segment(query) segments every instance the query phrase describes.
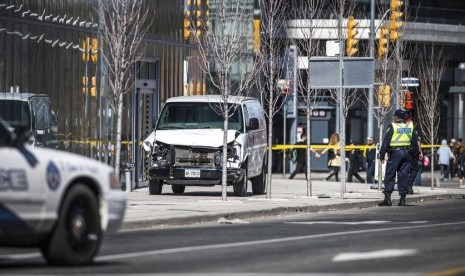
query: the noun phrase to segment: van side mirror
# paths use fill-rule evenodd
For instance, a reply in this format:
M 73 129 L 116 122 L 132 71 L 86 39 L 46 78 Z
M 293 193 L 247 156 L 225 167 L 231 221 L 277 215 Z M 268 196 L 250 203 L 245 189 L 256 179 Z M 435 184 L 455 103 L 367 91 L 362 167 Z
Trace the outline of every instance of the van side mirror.
M 259 122 L 258 118 L 251 118 L 249 121 L 249 123 L 247 127 L 247 130 L 255 130 L 259 129 Z

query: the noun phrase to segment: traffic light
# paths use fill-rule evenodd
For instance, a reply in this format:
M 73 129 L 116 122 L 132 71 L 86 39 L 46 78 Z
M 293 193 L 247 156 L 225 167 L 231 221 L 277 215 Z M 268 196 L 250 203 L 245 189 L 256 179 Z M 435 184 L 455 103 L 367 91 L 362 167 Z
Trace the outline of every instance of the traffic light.
M 82 77 L 82 91 L 85 95 L 86 94 L 90 92 L 91 97 L 96 97 L 96 77 L 94 76 L 90 78 L 88 77 Z M 91 84 L 89 88 L 89 79 Z
M 388 34 L 389 34 L 387 26 L 383 25 L 380 29 L 380 34 L 378 42 L 378 58 L 382 58 L 387 54 L 388 48 Z
M 189 31 L 190 23 L 188 19 L 184 19 L 184 24 L 183 35 L 185 40 L 188 40 L 189 38 L 190 29 Z
M 96 77 L 94 76 L 92 77 L 91 78 L 91 84 L 90 93 L 92 97 L 96 97 Z
M 256 17 L 253 21 L 253 38 L 254 43 L 253 48 L 254 53 L 258 53 L 260 50 L 261 41 L 260 34 L 261 20 L 257 18 Z
M 413 110 L 414 108 L 413 92 L 411 91 L 406 91 L 405 95 L 404 108 L 406 110 Z
M 83 41 L 81 47 L 82 45 L 82 53 L 81 58 L 84 63 L 89 60 L 90 41 L 90 37 L 86 37 Z
M 381 107 L 389 107 L 390 103 L 390 89 L 391 89 L 390 85 L 380 85 L 378 89 L 378 106 Z
M 391 0 L 391 6 L 390 27 L 390 40 L 392 41 L 396 41 L 401 35 L 402 34 L 398 31 L 402 26 L 402 22 L 400 22 L 400 20 L 403 14 L 400 10 L 403 4 L 403 1 L 397 0 Z
M 347 30 L 346 51 L 346 55 L 350 57 L 350 56 L 354 56 L 358 51 L 357 46 L 358 41 L 355 37 L 358 33 L 359 32 L 355 29 L 358 25 L 358 22 L 356 22 L 353 16 L 349 16 L 347 23 Z
M 93 63 L 97 63 L 98 59 L 98 49 L 99 45 L 98 40 L 97 38 L 92 38 L 90 48 L 91 53 L 90 55 L 90 59 L 91 59 Z

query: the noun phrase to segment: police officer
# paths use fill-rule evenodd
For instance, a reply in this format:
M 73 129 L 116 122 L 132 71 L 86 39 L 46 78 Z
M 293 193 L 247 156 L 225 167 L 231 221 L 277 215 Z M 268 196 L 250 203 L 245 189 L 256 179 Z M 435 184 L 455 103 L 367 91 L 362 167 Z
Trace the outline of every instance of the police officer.
M 391 195 L 394 189 L 396 174 L 397 176 L 399 193 L 400 197 L 399 206 L 405 206 L 405 199 L 408 189 L 407 177 L 410 171 L 411 156 L 409 152 L 412 146 L 417 150 L 417 143 L 412 143 L 413 138 L 416 142 L 416 138 L 413 129 L 413 124 L 406 124 L 403 119 L 405 115 L 403 109 L 397 109 L 394 114 L 394 121 L 388 128 L 384 137 L 380 151 L 380 159 L 383 164 L 387 152 L 388 156 L 388 160 L 386 166 L 384 184 L 385 185 L 384 192 L 385 197 L 383 201 L 377 205 L 382 206 L 392 206 Z
M 413 188 L 413 184 L 414 186 L 415 179 L 420 168 L 419 164 L 419 160 L 423 160 L 423 154 L 421 148 L 421 143 L 419 139 L 418 133 L 414 128 L 414 133 L 417 138 L 416 140 L 412 140 L 412 143 L 417 143 L 418 145 L 417 150 L 415 150 L 416 148 L 415 147 L 411 147 L 410 154 L 412 158 L 411 163 L 411 168 L 408 177 L 408 191 L 409 195 L 414 193 Z M 412 124 L 412 129 L 413 127 L 413 112 L 410 110 L 405 110 L 404 113 L 405 116 L 404 121 L 407 124 Z

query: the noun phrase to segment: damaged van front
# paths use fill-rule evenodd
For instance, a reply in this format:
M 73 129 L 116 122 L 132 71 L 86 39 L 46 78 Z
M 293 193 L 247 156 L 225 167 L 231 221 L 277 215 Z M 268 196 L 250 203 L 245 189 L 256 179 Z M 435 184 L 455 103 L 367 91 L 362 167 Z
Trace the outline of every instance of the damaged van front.
M 161 112 L 156 128 L 144 142 L 144 148 L 151 152 L 152 165 L 149 170 L 149 188 L 150 194 L 161 194 L 163 185 L 171 185 L 174 193 L 183 193 L 186 186 L 203 186 L 220 185 L 222 177 L 223 143 L 223 118 L 220 114 L 221 97 L 217 96 L 192 96 L 188 97 L 178 97 L 169 99 Z M 252 189 L 254 194 L 263 194 L 265 190 L 266 162 L 266 132 L 263 111 L 259 102 L 255 98 L 237 97 L 229 97 L 230 110 L 228 122 L 227 145 L 227 183 L 234 186 L 234 195 L 239 196 L 246 196 L 248 180 L 252 180 Z

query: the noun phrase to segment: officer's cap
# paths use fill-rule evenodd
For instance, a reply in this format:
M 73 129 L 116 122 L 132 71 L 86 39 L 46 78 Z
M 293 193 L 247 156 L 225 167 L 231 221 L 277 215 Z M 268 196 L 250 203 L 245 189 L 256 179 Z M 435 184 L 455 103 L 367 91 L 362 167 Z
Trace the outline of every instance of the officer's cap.
M 394 115 L 399 117 L 400 118 L 404 119 L 405 115 L 405 112 L 401 109 L 397 109 L 394 114 Z

